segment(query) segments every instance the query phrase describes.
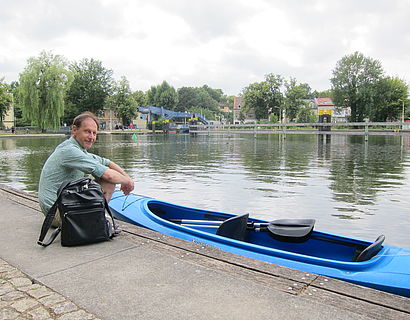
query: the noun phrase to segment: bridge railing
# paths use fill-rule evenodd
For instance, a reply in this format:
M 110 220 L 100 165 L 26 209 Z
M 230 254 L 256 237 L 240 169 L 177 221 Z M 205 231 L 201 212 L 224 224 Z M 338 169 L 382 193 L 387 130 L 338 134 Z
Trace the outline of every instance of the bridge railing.
M 379 131 L 394 132 L 408 130 L 410 133 L 410 123 L 406 122 L 347 122 L 345 123 L 275 123 L 253 124 L 231 124 L 195 125 L 190 125 L 190 132 L 224 132 L 228 131 L 237 132 L 271 132 L 316 131 L 326 133 L 326 131 L 348 131 L 370 133 L 373 131 Z

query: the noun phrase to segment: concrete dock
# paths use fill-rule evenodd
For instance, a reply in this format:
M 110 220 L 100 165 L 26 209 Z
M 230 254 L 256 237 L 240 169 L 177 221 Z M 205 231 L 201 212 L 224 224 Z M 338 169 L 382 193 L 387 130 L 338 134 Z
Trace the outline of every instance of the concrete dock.
M 0 185 L 0 319 L 223 319 L 398 319 L 410 319 L 410 299 L 354 285 L 348 283 L 263 262 L 221 251 L 217 249 L 167 236 L 142 228 L 122 223 L 123 232 L 112 241 L 79 247 L 61 247 L 59 237 L 47 249 L 36 245 L 43 219 L 36 198 L 14 189 Z

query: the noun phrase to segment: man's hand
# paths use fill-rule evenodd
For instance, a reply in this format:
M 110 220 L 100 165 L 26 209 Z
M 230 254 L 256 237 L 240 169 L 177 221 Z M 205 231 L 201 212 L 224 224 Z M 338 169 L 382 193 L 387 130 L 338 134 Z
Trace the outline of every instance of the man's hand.
M 102 177 L 104 179 L 109 182 L 113 184 L 119 184 L 121 185 L 120 190 L 124 192 L 123 193 L 127 195 L 133 191 L 134 189 L 134 182 L 131 178 L 125 171 L 125 170 L 115 163 L 111 161 L 108 167 L 109 167 L 104 173 Z
M 130 194 L 134 189 L 134 181 L 130 178 L 128 183 L 125 183 L 121 184 L 121 186 L 120 190 L 126 195 Z

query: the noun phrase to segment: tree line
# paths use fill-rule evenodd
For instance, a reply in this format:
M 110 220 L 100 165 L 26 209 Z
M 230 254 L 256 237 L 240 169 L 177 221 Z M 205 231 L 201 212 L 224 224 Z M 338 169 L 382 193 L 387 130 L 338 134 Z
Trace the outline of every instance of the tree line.
M 84 111 L 90 111 L 98 115 L 102 114 L 104 109 L 111 109 L 125 126 L 137 116 L 138 106 L 153 105 L 176 111 L 201 113 L 208 119 L 224 118 L 228 121 L 232 121 L 232 115 L 228 116 L 220 110 L 219 106 L 226 105 L 232 109 L 234 96 L 225 95 L 221 89 L 214 89 L 206 85 L 199 87 L 182 87 L 177 90 L 165 81 L 158 85 L 153 86 L 145 92 L 140 90 L 132 91 L 128 80 L 124 76 L 116 82 L 113 77 L 113 71 L 104 67 L 101 61 L 85 58 L 81 61 L 69 63 L 63 56 L 44 51 L 37 57 L 28 58 L 26 68 L 19 74 L 19 80 L 8 84 L 0 77 L 0 115 L 2 120 L 9 107 L 14 103 L 17 125 L 33 125 L 43 129 L 55 129 L 64 123 L 69 125 L 75 116 Z M 315 116 L 308 101 L 316 97 L 332 97 L 336 105 L 351 108 L 351 121 L 387 121 L 398 120 L 408 102 L 408 86 L 406 82 L 396 77 L 385 76 L 381 63 L 358 52 L 342 57 L 337 63 L 330 80 L 332 85 L 331 89 L 323 92 L 313 91 L 307 83 L 298 83 L 295 78 L 285 79 L 283 76 L 271 73 L 266 75 L 264 81 L 253 83 L 244 88 L 241 94 L 246 104 L 241 110 L 240 118 L 244 119 L 247 112 L 253 111 L 257 120 L 268 119 L 272 122 L 282 121 L 315 122 Z
M 257 119 L 268 119 L 272 121 L 279 120 L 302 122 L 314 122 L 315 117 L 308 101 L 315 97 L 332 98 L 336 106 L 343 107 L 349 107 L 351 111 L 350 122 L 357 122 L 369 121 L 380 122 L 400 120 L 405 116 L 406 107 L 408 103 L 408 86 L 405 81 L 396 77 L 386 76 L 379 61 L 365 56 L 358 51 L 350 55 L 347 55 L 337 62 L 330 80 L 332 85 L 331 89 L 322 92 L 312 91 L 308 84 L 298 84 L 294 77 L 287 80 L 280 75 L 270 74 L 266 75 L 264 81 L 251 84 L 242 90 L 246 105 L 240 116 L 244 119 L 245 113 L 252 109 Z
M 56 129 L 63 124 L 71 124 L 73 118 L 78 114 L 84 111 L 90 111 L 98 115 L 102 115 L 104 109 L 111 109 L 124 125 L 128 125 L 137 115 L 139 106 L 156 105 L 167 109 L 190 112 L 201 112 L 210 120 L 222 115 L 219 106 L 232 104 L 233 98 L 226 95 L 219 89 L 214 89 L 206 85 L 199 87 L 182 87 L 177 90 L 165 81 L 144 92 L 140 90 L 132 91 L 128 79 L 123 76 L 117 82 L 113 77 L 113 71 L 104 67 L 101 61 L 86 58 L 78 62 L 68 63 L 66 59 L 62 56 L 43 51 L 38 57 L 29 58 L 24 71 L 20 73 L 18 81 L 7 84 L 0 78 L 0 111 L 2 119 L 14 100 L 15 113 L 18 126 L 33 125 L 43 130 L 48 129 Z

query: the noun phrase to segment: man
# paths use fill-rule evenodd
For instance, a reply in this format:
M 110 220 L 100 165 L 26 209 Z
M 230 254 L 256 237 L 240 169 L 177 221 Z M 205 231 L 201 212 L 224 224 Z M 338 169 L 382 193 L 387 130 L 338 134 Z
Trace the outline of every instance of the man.
M 134 188 L 134 182 L 122 168 L 114 162 L 86 151 L 93 145 L 96 140 L 97 132 L 99 128 L 99 123 L 95 115 L 89 112 L 85 112 L 77 116 L 73 121 L 71 138 L 58 145 L 54 151 L 49 157 L 45 163 L 40 176 L 38 196 L 41 209 L 45 216 L 57 198 L 57 191 L 62 183 L 68 181 L 72 181 L 83 177 L 90 173 L 102 187 L 107 202 L 110 200 L 117 184 L 121 184 L 121 189 L 125 194 L 129 194 Z M 61 225 L 60 217 L 57 213 L 52 225 L 56 227 Z

